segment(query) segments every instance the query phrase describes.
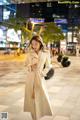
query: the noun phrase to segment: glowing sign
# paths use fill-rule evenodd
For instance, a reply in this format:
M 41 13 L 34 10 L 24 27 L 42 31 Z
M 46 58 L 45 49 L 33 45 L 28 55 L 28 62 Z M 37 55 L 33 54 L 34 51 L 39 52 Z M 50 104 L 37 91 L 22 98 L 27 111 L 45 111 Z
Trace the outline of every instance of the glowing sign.
M 58 24 L 67 24 L 67 22 L 68 24 L 67 19 L 55 19 L 54 22 Z
M 43 23 L 45 20 L 41 18 L 30 18 L 30 21 L 36 23 Z

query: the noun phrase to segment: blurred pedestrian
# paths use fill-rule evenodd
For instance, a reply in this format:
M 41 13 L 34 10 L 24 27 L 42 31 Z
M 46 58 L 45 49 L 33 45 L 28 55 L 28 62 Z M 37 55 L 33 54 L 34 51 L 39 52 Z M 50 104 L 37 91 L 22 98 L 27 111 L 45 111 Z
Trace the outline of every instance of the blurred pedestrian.
M 27 74 L 26 77 L 25 93 L 24 104 L 24 111 L 27 112 L 31 112 L 31 113 L 33 120 L 39 120 L 42 116 L 51 115 L 52 117 L 52 113 L 51 106 L 49 101 L 49 97 L 48 97 L 46 89 L 45 84 L 46 81 L 45 81 L 44 77 L 50 68 L 50 55 L 48 51 L 46 50 L 44 50 L 44 46 L 43 41 L 41 37 L 36 35 L 37 36 L 33 36 L 30 42 L 30 49 L 27 56 L 26 62 L 25 62 Z M 46 64 L 45 69 L 44 66 L 45 62 Z
M 17 55 L 20 56 L 20 48 L 18 48 L 17 51 Z
M 78 57 L 80 55 L 79 50 L 80 52 L 80 47 L 78 43 L 76 45 L 76 56 Z

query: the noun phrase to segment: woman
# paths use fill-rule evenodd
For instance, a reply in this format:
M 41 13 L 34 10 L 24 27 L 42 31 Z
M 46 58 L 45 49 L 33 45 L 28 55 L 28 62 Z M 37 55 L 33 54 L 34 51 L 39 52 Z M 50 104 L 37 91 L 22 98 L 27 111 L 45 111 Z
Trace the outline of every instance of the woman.
M 44 77 L 50 68 L 50 56 L 48 51 L 46 50 L 44 50 L 43 42 L 41 37 L 39 36 L 33 36 L 33 37 L 30 42 L 30 49 L 27 56 L 26 62 L 27 76 L 25 90 L 24 108 L 24 111 L 27 112 L 31 112 L 31 113 L 33 120 L 38 120 L 43 116 L 48 115 L 52 115 L 51 107 L 50 105 L 48 96 L 46 92 L 45 86 L 45 82 Z M 46 65 L 44 69 L 44 64 L 46 64 Z

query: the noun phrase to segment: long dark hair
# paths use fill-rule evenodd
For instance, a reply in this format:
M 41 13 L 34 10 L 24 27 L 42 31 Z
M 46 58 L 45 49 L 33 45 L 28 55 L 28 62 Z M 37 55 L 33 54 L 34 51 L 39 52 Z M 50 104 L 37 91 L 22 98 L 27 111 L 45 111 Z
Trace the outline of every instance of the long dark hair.
M 43 42 L 41 37 L 37 35 L 33 36 L 31 40 L 30 41 L 29 47 L 30 46 L 33 40 L 34 40 L 40 43 L 40 50 L 43 50 L 44 48 Z

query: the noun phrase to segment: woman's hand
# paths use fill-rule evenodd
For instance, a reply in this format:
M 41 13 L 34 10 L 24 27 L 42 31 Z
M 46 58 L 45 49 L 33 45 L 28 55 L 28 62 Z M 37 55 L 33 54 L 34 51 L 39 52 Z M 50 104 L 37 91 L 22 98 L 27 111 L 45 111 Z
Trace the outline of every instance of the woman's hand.
M 31 64 L 31 69 L 32 71 L 36 69 L 37 67 L 37 63 L 36 63 L 32 65 Z

